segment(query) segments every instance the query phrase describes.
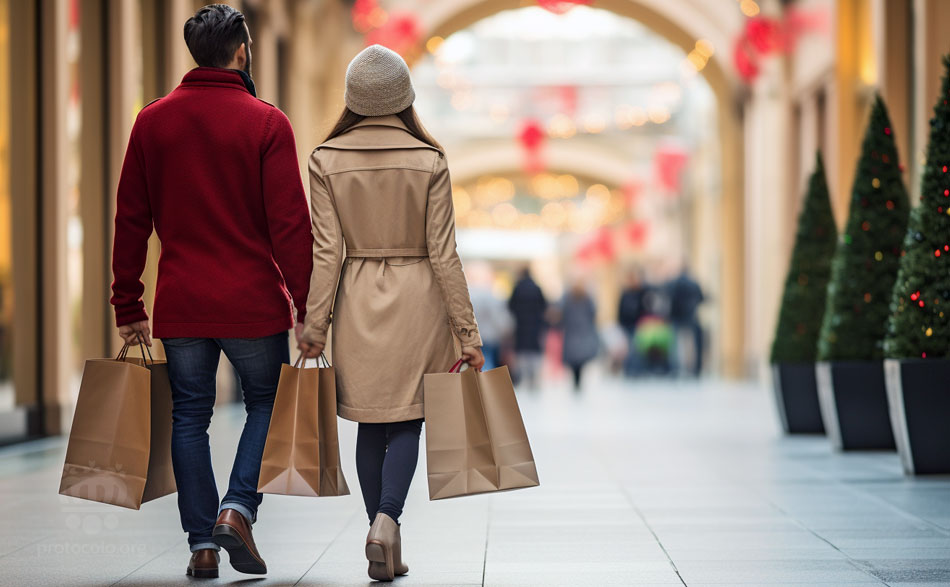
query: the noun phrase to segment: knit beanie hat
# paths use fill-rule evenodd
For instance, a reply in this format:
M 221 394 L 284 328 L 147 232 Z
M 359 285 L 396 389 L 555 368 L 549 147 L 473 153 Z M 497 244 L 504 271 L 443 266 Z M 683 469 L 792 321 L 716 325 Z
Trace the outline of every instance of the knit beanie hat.
M 364 116 L 381 116 L 395 114 L 409 107 L 415 99 L 415 94 L 410 77 L 409 67 L 396 52 L 375 43 L 362 51 L 349 63 L 346 75 L 345 104 L 351 111 Z

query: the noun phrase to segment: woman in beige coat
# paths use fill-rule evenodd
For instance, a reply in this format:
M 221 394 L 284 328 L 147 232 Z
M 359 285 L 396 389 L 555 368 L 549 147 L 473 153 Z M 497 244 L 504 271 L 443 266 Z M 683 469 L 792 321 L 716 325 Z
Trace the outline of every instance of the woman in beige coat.
M 473 369 L 483 366 L 481 343 L 455 241 L 454 213 L 448 167 L 440 145 L 424 130 L 412 108 L 414 95 L 406 63 L 395 53 L 376 44 L 359 53 L 347 70 L 344 112 L 325 142 L 314 150 L 309 165 L 314 246 L 314 265 L 301 348 L 306 357 L 316 357 L 323 351 L 331 321 L 339 416 L 359 423 L 356 458 L 359 481 L 371 527 L 366 546 L 370 578 L 388 580 L 409 571 L 401 559 L 398 522 L 416 465 L 423 414 L 423 374 L 447 371 L 460 355 Z

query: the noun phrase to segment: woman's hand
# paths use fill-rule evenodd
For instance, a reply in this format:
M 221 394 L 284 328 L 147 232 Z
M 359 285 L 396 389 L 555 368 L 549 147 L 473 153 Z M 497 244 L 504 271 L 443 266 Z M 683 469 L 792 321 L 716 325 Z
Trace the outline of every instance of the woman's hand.
M 298 347 L 304 359 L 318 358 L 324 350 L 325 344 L 321 343 L 313 343 L 303 340 L 298 343 Z
M 480 347 L 468 346 L 463 346 L 461 358 L 471 368 L 479 370 L 484 366 L 485 360 Z

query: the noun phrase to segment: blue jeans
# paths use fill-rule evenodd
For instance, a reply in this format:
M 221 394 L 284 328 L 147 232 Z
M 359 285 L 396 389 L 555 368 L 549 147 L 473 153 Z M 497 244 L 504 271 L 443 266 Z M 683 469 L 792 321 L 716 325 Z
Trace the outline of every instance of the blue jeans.
M 174 472 L 178 489 L 178 502 L 182 526 L 187 534 L 192 552 L 204 548 L 218 548 L 212 541 L 212 532 L 219 510 L 226 508 L 236 509 L 253 524 L 262 498 L 257 489 L 262 456 L 282 363 L 289 363 L 288 332 L 252 339 L 171 338 L 162 340 L 166 355 L 173 402 L 172 455 Z M 208 430 L 216 398 L 216 375 L 220 355 L 222 350 L 240 376 L 247 416 L 234 461 L 227 492 L 219 508 L 218 493 L 212 468 Z

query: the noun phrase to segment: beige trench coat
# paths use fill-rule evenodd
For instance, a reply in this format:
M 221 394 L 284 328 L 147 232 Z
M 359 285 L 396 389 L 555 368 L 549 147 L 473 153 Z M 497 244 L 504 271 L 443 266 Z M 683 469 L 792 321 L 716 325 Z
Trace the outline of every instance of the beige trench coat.
M 332 357 L 337 379 L 338 412 L 341 417 L 360 422 L 392 422 L 423 418 L 423 374 L 447 371 L 457 358 L 456 340 L 463 345 L 480 346 L 481 342 L 461 264 L 456 251 L 454 213 L 449 173 L 443 153 L 412 136 L 397 116 L 367 117 L 347 132 L 315 148 L 309 164 L 314 247 L 314 263 L 303 338 L 312 342 L 325 343 L 332 320 Z

